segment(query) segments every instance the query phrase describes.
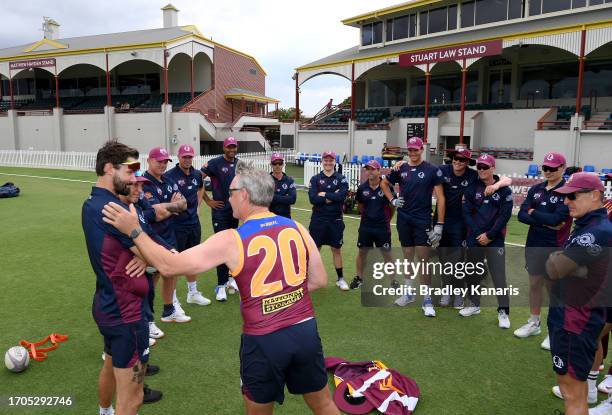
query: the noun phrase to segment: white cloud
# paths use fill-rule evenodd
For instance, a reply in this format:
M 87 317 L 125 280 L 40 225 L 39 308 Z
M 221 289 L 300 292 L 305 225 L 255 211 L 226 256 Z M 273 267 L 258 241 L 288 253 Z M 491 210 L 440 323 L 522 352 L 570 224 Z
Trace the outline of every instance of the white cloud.
M 399 3 L 401 0 L 360 0 L 344 1 L 314 0 L 299 3 L 276 0 L 209 2 L 194 0 L 171 0 L 179 10 L 179 25 L 195 24 L 205 36 L 256 57 L 268 73 L 266 94 L 280 99 L 283 107 L 294 107 L 294 83 L 291 79 L 294 68 L 358 44 L 358 29 L 342 25 L 340 20 L 365 12 Z M 41 38 L 40 27 L 43 15 L 51 17 L 61 23 L 61 36 L 68 37 L 162 27 L 162 12 L 158 10 L 169 1 L 131 0 L 108 0 L 101 2 L 88 2 L 86 7 L 79 0 L 65 0 L 54 2 L 30 0 L 26 2 L 8 2 L 2 5 L 3 23 L 0 27 L 0 48 L 27 43 Z M 337 101 L 346 98 L 351 90 L 346 80 L 327 74 L 328 81 L 310 80 L 302 85 L 301 107 L 306 114 L 313 114 L 331 98 Z

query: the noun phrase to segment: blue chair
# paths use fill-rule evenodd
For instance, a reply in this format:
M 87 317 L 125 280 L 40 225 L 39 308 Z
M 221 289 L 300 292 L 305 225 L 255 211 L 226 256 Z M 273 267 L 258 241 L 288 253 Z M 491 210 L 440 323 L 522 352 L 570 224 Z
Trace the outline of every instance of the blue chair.
M 340 155 L 336 155 L 336 163 L 340 163 Z
M 584 172 L 595 172 L 595 166 L 591 165 L 585 165 L 583 169 Z
M 610 174 L 608 173 L 612 173 L 612 168 L 605 168 L 601 170 L 601 173 L 605 175 Z
M 356 155 L 354 155 L 351 162 L 354 164 L 357 164 L 359 161 L 358 156 Z
M 381 166 L 381 168 L 384 164 L 384 159 L 381 157 L 377 157 L 376 160 Z
M 527 171 L 526 176 L 532 176 L 534 177 L 539 176 L 539 168 L 537 164 L 530 164 Z
M 361 160 L 361 164 L 367 164 L 367 163 L 369 160 L 367 155 L 362 155 Z
M 375 160 L 375 156 L 369 156 L 369 157 L 368 161 L 373 160 Z

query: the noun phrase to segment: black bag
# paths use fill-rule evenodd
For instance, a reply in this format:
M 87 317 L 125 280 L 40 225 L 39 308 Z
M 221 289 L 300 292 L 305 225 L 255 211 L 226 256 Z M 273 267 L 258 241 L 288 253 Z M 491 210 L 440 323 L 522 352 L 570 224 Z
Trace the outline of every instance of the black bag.
M 16 197 L 20 194 L 20 189 L 11 182 L 8 182 L 1 186 L 0 187 L 0 198 L 3 198 Z

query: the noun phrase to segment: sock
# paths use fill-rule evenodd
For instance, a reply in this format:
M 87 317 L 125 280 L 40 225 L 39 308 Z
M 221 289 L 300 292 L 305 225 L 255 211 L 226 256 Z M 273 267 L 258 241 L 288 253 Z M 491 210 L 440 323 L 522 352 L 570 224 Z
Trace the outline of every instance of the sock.
M 173 292 L 173 298 L 172 296 L 173 303 L 174 303 L 178 302 L 178 299 L 176 295 L 176 288 Z
M 187 286 L 188 286 L 189 293 L 196 293 L 197 291 L 197 281 L 193 281 L 195 282 L 187 282 Z
M 529 321 L 536 323 L 539 325 L 540 323 L 540 315 L 531 314 L 530 317 Z
M 114 415 L 114 411 L 112 405 L 111 406 L 107 408 L 99 407 L 99 414 L 102 415 Z
M 588 378 L 587 380 L 589 393 L 592 393 L 594 390 L 596 394 L 596 386 L 598 378 L 599 372 L 599 370 L 593 370 L 589 372 Z
M 164 308 L 163 310 L 162 317 L 166 317 L 174 313 L 174 305 L 172 304 L 164 304 Z
M 336 268 L 336 272 L 338 277 L 338 280 L 343 279 L 343 268 Z

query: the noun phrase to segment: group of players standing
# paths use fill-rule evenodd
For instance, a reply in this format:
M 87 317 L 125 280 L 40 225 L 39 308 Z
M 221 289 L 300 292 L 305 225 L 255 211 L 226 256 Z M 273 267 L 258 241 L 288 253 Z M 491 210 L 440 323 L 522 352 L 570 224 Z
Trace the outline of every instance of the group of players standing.
M 356 196 L 361 214 L 358 242 L 357 273 L 349 287 L 358 289 L 363 281 L 364 264 L 369 248 L 376 246 L 388 254 L 391 244 L 391 217 L 397 208 L 397 229 L 404 256 L 408 260 L 427 261 L 434 247 L 438 247 L 441 261 L 486 261 L 495 287 L 506 288 L 504 241 L 507 223 L 512 214 L 512 193 L 509 187 L 511 179 L 495 176 L 495 159 L 486 153 L 474 160 L 469 149 L 459 148 L 449 153 L 451 164 L 437 167 L 423 160 L 424 147 L 421 138 L 408 139 L 408 160 L 397 164 L 385 178 L 381 174 L 381 166 L 374 160 L 366 164 L 367 180 L 358 187 Z M 192 167 L 194 149 L 188 145 L 179 146 L 179 164 L 166 172 L 170 156 L 162 147 L 150 150 L 147 173 L 135 173 L 131 189 L 124 189 L 113 181 L 112 186 L 123 203 L 137 205 L 142 229 L 160 245 L 176 253 L 199 245 L 201 236 L 198 211 L 202 200 L 211 208 L 214 233 L 237 228 L 239 221 L 229 201 L 233 193 L 244 188 L 234 188 L 238 143 L 231 137 L 224 141 L 224 155 L 211 160 L 199 171 Z M 520 211 L 519 220 L 530 225 L 527 247 L 540 248 L 526 251 L 527 270 L 530 276 L 530 299 L 532 314 L 527 324 L 514 332 L 517 338 L 540 334 L 539 308 L 545 279 L 571 277 L 563 280 L 574 282 L 573 271 L 591 265 L 588 258 L 548 254 L 584 240 L 576 231 L 597 235 L 592 242 L 608 248 L 611 232 L 609 222 L 601 222 L 602 208 L 594 205 L 572 215 L 572 203 L 590 191 L 603 193 L 600 181 L 578 175 L 570 181 L 577 188 L 565 184 L 562 175 L 566 162 L 561 154 L 549 153 L 542 164 L 546 182 L 533 187 Z M 580 386 L 594 373 L 589 370 L 596 360 L 596 345 L 591 357 L 589 340 L 603 333 L 605 316 L 599 309 L 580 309 L 578 326 L 567 306 L 549 314 L 548 324 L 554 364 L 560 382 L 559 397 L 565 397 L 569 415 L 581 401 Z M 331 247 L 338 289 L 350 290 L 343 274 L 342 248 L 344 227 L 343 208 L 348 189 L 347 179 L 335 170 L 336 154 L 325 151 L 322 155 L 322 171 L 310 179 L 309 198 L 313 208 L 308 230 L 317 249 L 327 244 Z M 149 353 L 139 340 L 139 349 L 130 354 L 134 347 L 113 341 L 112 315 L 125 322 L 129 309 L 110 310 L 112 301 L 97 293 L 94 303 L 94 316 L 105 339 L 105 354 L 112 357 L 112 363 L 106 364 L 100 376 L 100 415 L 112 414 L 111 399 L 103 380 L 115 368 L 133 368 L 135 359 L 145 364 Z M 274 194 L 268 209 L 274 214 L 291 218 L 291 205 L 296 202 L 296 189 L 292 178 L 283 173 L 284 158 L 276 152 L 271 159 Z M 147 317 L 148 331 L 137 325 L 136 333 L 148 333 L 152 342 L 164 335 L 152 319 L 152 293 L 160 273 L 141 258 L 135 256 L 128 261 L 117 260 L 129 275 L 139 275 L 146 267 L 149 284 L 148 295 L 141 301 Z M 161 322 L 190 322 L 176 296 L 176 277 L 164 277 L 161 290 L 164 306 Z M 97 274 L 103 266 L 101 258 L 107 245 L 90 241 L 104 237 L 85 223 L 92 196 L 102 191 L 94 189 L 89 201 L 84 205 L 84 226 L 93 267 Z M 217 267 L 216 301 L 224 301 L 239 288 L 223 260 Z M 453 305 L 464 318 L 481 313 L 479 295 L 469 295 L 470 306 L 465 306 L 463 297 L 441 296 L 440 306 Z M 197 289 L 197 273 L 186 274 L 188 289 L 187 302 L 202 305 L 211 304 Z M 510 328 L 508 295 L 498 295 L 498 324 L 500 328 Z M 479 285 L 481 278 L 447 278 L 442 283 L 454 287 Z M 129 246 L 134 247 L 135 234 L 127 238 L 106 224 L 97 224 Z M 431 296 L 425 296 L 421 307 L 425 316 L 434 318 L 436 313 Z M 135 157 L 112 164 L 125 164 L 133 170 L 139 170 Z M 208 176 L 211 180 L 212 199 L 204 192 L 203 179 Z M 405 306 L 415 299 L 406 294 L 395 301 L 398 306 Z M 431 275 L 421 273 L 421 283 L 431 286 Z M 572 218 L 580 218 L 573 234 L 569 235 Z M 106 193 L 94 207 L 110 201 Z M 436 195 L 436 209 L 432 217 L 432 194 Z M 98 277 L 98 284 L 107 284 Z

